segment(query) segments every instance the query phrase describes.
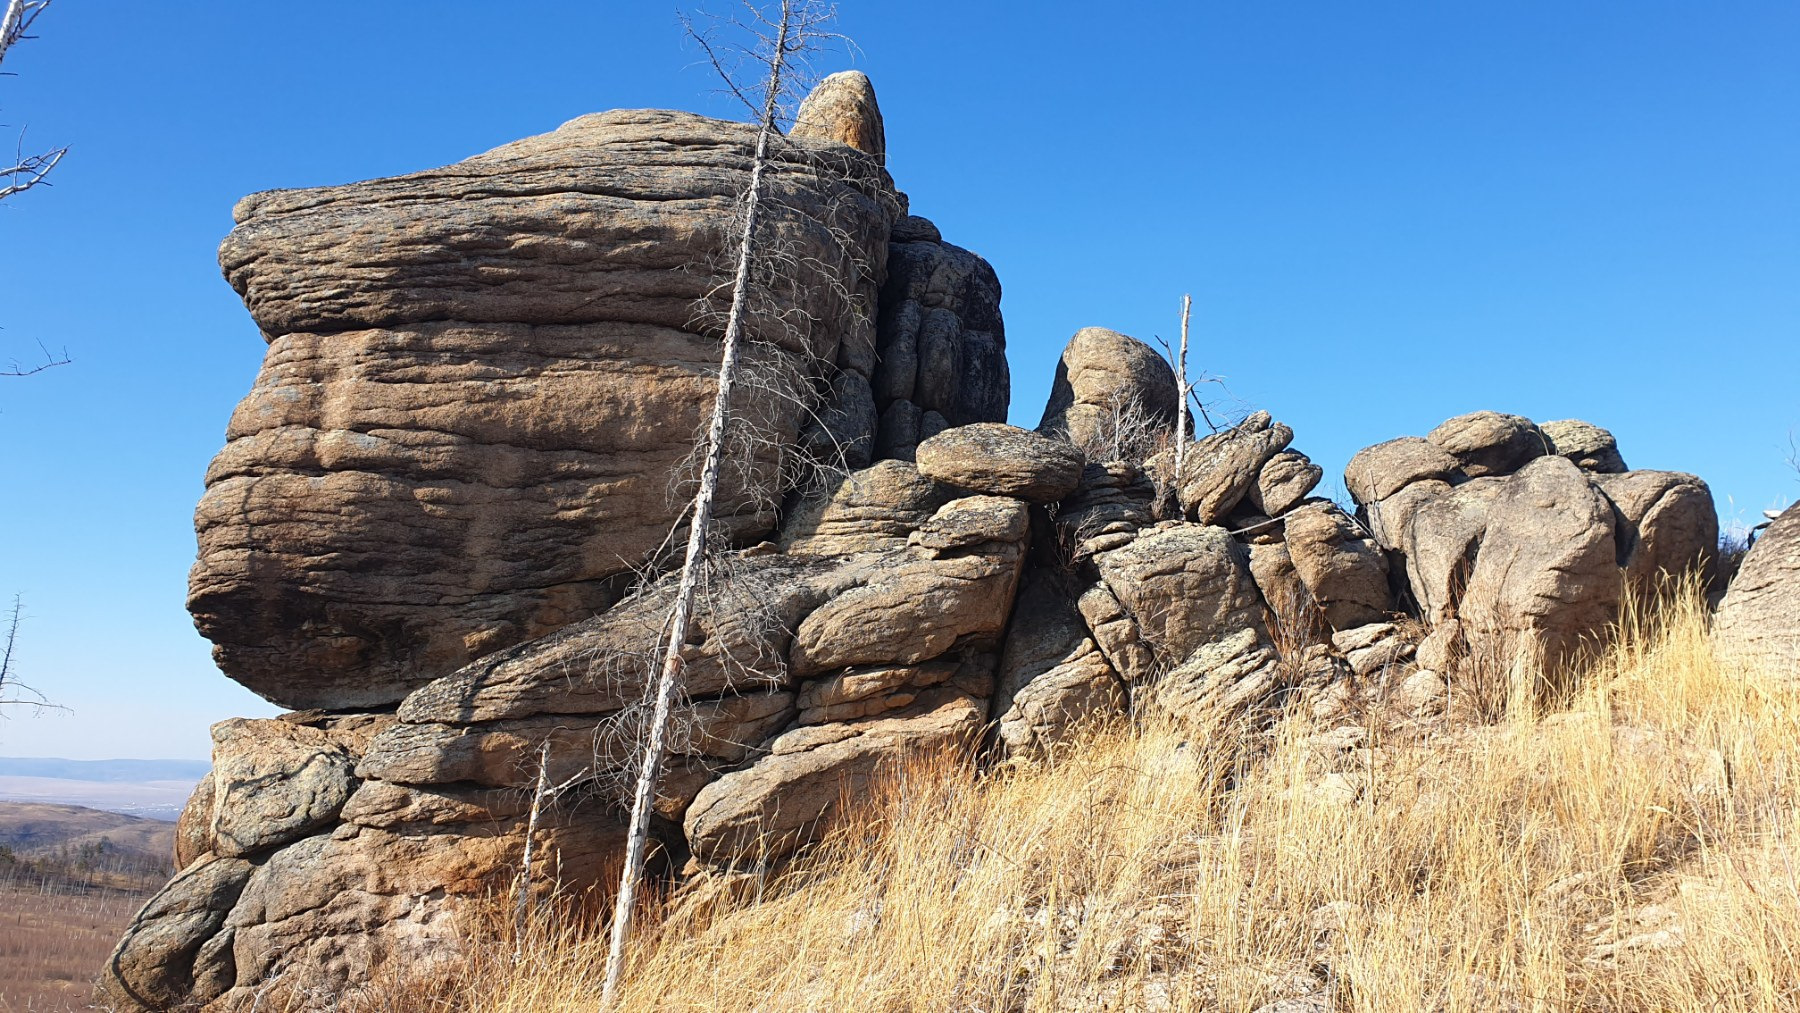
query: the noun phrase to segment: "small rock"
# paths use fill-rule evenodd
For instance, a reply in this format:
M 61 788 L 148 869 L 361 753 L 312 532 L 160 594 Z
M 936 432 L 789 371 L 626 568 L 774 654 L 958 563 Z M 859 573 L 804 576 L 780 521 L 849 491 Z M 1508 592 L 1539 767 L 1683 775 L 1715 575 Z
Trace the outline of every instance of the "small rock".
M 1426 437 L 1427 441 L 1445 450 L 1458 460 L 1464 473 L 1471 477 L 1510 474 L 1532 459 L 1545 455 L 1550 443 L 1532 421 L 1519 416 L 1487 411 L 1481 411 L 1449 419 L 1432 430 Z

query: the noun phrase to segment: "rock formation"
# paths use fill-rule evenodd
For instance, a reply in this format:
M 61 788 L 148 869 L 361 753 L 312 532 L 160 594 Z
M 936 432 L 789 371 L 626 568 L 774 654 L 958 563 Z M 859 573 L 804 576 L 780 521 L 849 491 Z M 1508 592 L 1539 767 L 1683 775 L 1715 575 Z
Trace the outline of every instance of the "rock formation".
M 1800 678 L 1800 502 L 1780 513 L 1760 536 L 1744 558 L 1718 610 L 1715 636 L 1719 650 L 1732 660 Z
M 220 259 L 270 348 L 206 481 L 189 604 L 224 673 L 294 713 L 215 726 L 214 772 L 195 790 L 177 830 L 178 875 L 132 921 L 105 972 L 107 999 L 121 1009 L 225 1008 L 273 981 L 330 996 L 395 966 L 415 971 L 456 950 L 468 912 L 508 889 L 602 900 L 621 851 L 625 790 L 673 585 L 656 570 L 679 515 L 691 438 L 710 399 L 719 333 L 712 296 L 748 160 L 750 128 L 675 112 L 598 113 L 444 169 L 341 187 L 259 194 L 241 203 Z M 740 453 L 725 482 L 725 529 L 684 655 L 684 694 L 653 824 L 658 875 L 766 868 L 804 847 L 883 772 L 922 752 L 1026 757 L 1065 747 L 1086 728 L 1135 711 L 1216 728 L 1263 721 L 1297 695 L 1324 716 L 1371 690 L 1421 720 L 1438 712 L 1472 660 L 1527 649 L 1559 664 L 1595 644 L 1622 595 L 1711 560 L 1717 530 L 1706 485 L 1689 475 L 1626 470 L 1610 435 L 1591 425 L 1480 412 L 1359 452 L 1344 475 L 1356 513 L 1312 494 L 1324 473 L 1266 411 L 1198 439 L 1176 431 L 1174 376 L 1160 354 L 1123 333 L 1085 327 L 1067 345 L 1037 431 L 1005 425 L 1010 399 L 999 283 L 992 267 L 913 214 L 886 174 L 883 120 L 866 76 L 834 74 L 806 101 L 772 171 L 786 266 L 759 279 Z M 1763 646 L 1769 617 L 1791 607 L 1794 532 L 1784 517 L 1752 554 L 1721 618 L 1721 635 Z M 536 825 L 537 866 L 522 869 L 532 783 L 566 785 Z M 1168 447 L 1187 439 L 1179 475 Z

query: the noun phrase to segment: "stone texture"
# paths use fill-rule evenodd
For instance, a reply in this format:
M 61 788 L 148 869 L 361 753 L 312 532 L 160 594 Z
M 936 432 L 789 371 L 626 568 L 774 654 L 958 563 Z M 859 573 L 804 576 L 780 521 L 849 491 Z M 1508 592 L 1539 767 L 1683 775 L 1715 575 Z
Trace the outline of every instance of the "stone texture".
M 988 526 L 971 534 L 966 526 L 959 540 L 968 551 L 947 555 L 918 552 L 884 566 L 858 586 L 844 590 L 814 610 L 795 628 L 789 666 L 795 675 L 805 677 L 855 665 L 913 665 L 943 656 L 953 647 L 972 642 L 997 643 L 1011 609 L 1024 554 L 1024 505 L 1012 500 L 1012 509 L 968 510 L 951 501 L 933 519 L 955 509 L 958 524 L 983 520 Z
M 1725 656 L 1778 676 L 1800 679 L 1800 502 L 1785 509 L 1762 534 L 1747 553 L 1718 608 L 1714 634 L 1716 647 Z
M 1005 421 L 1010 400 L 1010 376 L 1005 354 L 1004 322 L 1000 311 L 1001 288 L 992 268 L 978 254 L 942 241 L 935 227 L 904 226 L 888 247 L 887 278 L 881 290 L 877 334 L 878 349 L 870 374 L 877 408 L 881 413 L 876 438 L 876 456 L 910 459 L 915 445 L 939 429 L 975 423 Z M 931 425 L 925 425 L 926 415 L 936 415 Z
M 695 305 L 715 288 L 755 134 L 750 127 L 670 111 L 597 113 L 444 169 L 347 186 L 262 193 L 241 201 L 219 259 L 270 346 L 255 387 L 235 413 L 196 515 L 200 555 L 191 577 L 189 606 L 224 672 L 274 701 L 293 707 L 361 708 L 393 703 L 411 689 L 490 651 L 540 636 L 608 606 L 618 595 L 613 582 L 664 541 L 679 506 L 667 490 L 711 401 L 718 333 Z M 775 441 L 753 471 L 732 470 L 724 483 L 721 512 L 732 535 L 750 539 L 772 528 L 776 446 L 794 442 L 806 417 L 805 377 L 847 343 L 871 343 L 876 293 L 898 200 L 876 161 L 833 144 L 829 160 L 802 144 L 779 148 L 769 179 L 778 213 L 768 227 L 800 255 L 770 295 L 791 325 L 752 313 L 749 369 L 801 396 L 766 398 L 756 409 Z
M 1393 551 L 1402 549 L 1406 540 L 1406 531 L 1419 507 L 1429 501 L 1450 491 L 1452 487 L 1449 482 L 1435 479 L 1426 479 L 1411 483 L 1383 499 L 1365 504 L 1358 513 L 1366 518 L 1366 527 L 1377 543 L 1387 550 Z
M 936 481 L 971 491 L 1018 498 L 1034 503 L 1054 503 L 1076 490 L 1086 461 L 1067 443 L 1001 423 L 977 423 L 944 431 L 919 445 L 916 460 L 920 473 Z
M 884 159 L 886 151 L 884 124 L 872 84 L 867 76 L 859 71 L 843 71 L 828 75 L 817 84 L 801 103 L 788 134 L 789 139 L 836 142 Z
M 1521 651 L 1533 652 L 1554 672 L 1595 646 L 1614 617 L 1622 588 L 1612 506 L 1573 464 L 1560 456 L 1535 459 L 1511 477 L 1477 479 L 1420 505 L 1407 532 L 1406 563 L 1413 593 L 1431 625 L 1451 627 L 1477 663 L 1501 662 Z M 1448 670 L 1427 660 L 1422 646 L 1420 663 L 1443 672 Z
M 1539 428 L 1549 445 L 1549 452 L 1567 458 L 1583 470 L 1603 474 L 1621 473 L 1628 470 L 1620 454 L 1613 434 L 1602 428 L 1580 420 L 1569 419 L 1542 423 Z
M 1708 486 L 1696 476 L 1673 472 L 1641 470 L 1597 475 L 1592 480 L 1614 507 L 1619 565 L 1625 569 L 1625 582 L 1646 604 L 1667 587 L 1670 580 L 1694 573 L 1706 584 L 1716 572 L 1719 534 L 1716 507 Z
M 1249 571 L 1247 550 L 1221 528 L 1194 524 L 1174 524 L 1146 532 L 1125 547 L 1101 555 L 1097 560 L 1100 577 L 1135 625 L 1139 638 L 1165 667 L 1174 668 L 1200 647 L 1243 629 L 1262 631 L 1262 601 Z
M 868 551 L 881 551 L 903 547 L 909 535 L 926 521 L 947 500 L 947 492 L 906 461 L 885 460 L 836 480 L 829 488 L 798 505 L 783 522 L 780 538 L 783 550 L 790 555 L 817 556 L 839 556 Z
M 1240 628 L 1194 650 L 1175 668 L 1152 685 L 1144 698 L 1144 705 L 1179 718 L 1218 722 L 1237 716 L 1242 711 L 1270 701 L 1284 685 L 1278 654 L 1256 628 Z
M 1178 408 L 1173 370 L 1163 356 L 1139 340 L 1104 328 L 1086 327 L 1074 334 L 1062 353 L 1038 432 L 1066 439 L 1096 461 L 1121 460 L 1140 464 L 1153 449 L 1154 435 L 1174 432 Z
M 1297 574 L 1333 629 L 1341 630 L 1380 620 L 1391 608 L 1386 556 L 1361 525 L 1327 500 L 1311 500 L 1287 512 L 1284 522 L 1286 549 Z
M 212 726 L 212 784 L 207 831 L 209 850 L 226 857 L 241 857 L 289 842 L 333 823 L 355 787 L 355 757 L 325 731 L 280 720 L 227 719 Z
M 1094 554 L 1127 544 L 1138 531 L 1153 522 L 1154 486 L 1137 467 L 1121 461 L 1086 465 L 1077 490 L 1060 503 L 1052 520 L 1058 556 L 1071 565 Z
M 136 914 L 101 971 L 99 991 L 107 1003 L 123 1009 L 162 1010 L 209 1002 L 235 984 L 229 935 L 220 946 L 219 933 L 256 866 L 245 860 L 207 855 L 184 868 Z
M 1254 487 L 1266 463 L 1289 445 L 1293 435 L 1288 426 L 1273 422 L 1267 412 L 1259 411 L 1236 427 L 1213 434 L 1198 441 L 1185 452 L 1178 487 L 1180 505 L 1184 512 L 1202 524 L 1215 524 L 1227 517 Z
M 1062 742 L 1088 722 L 1124 712 L 1128 702 L 1124 684 L 1094 642 L 1064 582 L 1041 568 L 1030 571 L 1018 598 L 999 663 L 996 690 L 991 710 L 1001 748 L 1009 755 L 1038 753 Z
M 404 722 L 460 724 L 552 715 L 613 713 L 642 699 L 652 677 L 654 657 L 673 596 L 675 581 L 666 578 L 607 612 L 530 643 L 494 653 L 414 692 L 399 706 L 399 716 Z M 697 605 L 697 641 L 684 649 L 684 687 L 690 699 L 703 699 L 742 689 L 764 689 L 787 684 L 782 662 L 788 654 L 793 629 L 820 604 L 869 577 L 872 565 L 850 560 L 805 559 L 775 554 L 744 554 L 721 563 L 732 579 L 709 582 Z
M 1365 448 L 1352 457 L 1345 471 L 1345 486 L 1357 504 L 1368 504 L 1388 499 L 1413 483 L 1425 481 L 1455 482 L 1464 477 L 1458 460 L 1442 448 L 1419 437 L 1402 437 Z
M 1323 469 L 1310 461 L 1307 455 L 1287 449 L 1272 456 L 1262 467 L 1255 483 L 1247 490 L 1247 500 L 1263 517 L 1279 517 L 1300 503 L 1312 492 L 1322 478 Z
M 849 723 L 799 728 L 775 739 L 765 757 L 743 770 L 731 772 L 701 790 L 687 814 L 684 827 L 695 858 L 713 866 L 749 865 L 781 858 L 823 831 L 843 798 L 864 795 L 879 771 L 911 755 L 972 746 L 986 718 L 986 704 L 948 687 L 925 691 L 911 707 L 891 715 Z
M 1549 442 L 1530 420 L 1519 416 L 1489 411 L 1479 411 L 1447 420 L 1427 434 L 1426 440 L 1443 449 L 1456 458 L 1465 474 L 1471 477 L 1511 474 L 1528 461 L 1549 452 Z

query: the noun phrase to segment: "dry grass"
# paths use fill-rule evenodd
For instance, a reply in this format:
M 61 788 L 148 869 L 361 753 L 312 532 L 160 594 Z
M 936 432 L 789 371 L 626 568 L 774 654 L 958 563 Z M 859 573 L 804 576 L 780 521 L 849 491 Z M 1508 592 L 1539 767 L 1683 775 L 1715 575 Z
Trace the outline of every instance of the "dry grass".
M 1656 625 L 1634 615 L 1612 653 L 1547 714 L 1518 697 L 1502 721 L 1488 726 L 1408 725 L 1321 730 L 1297 714 L 1258 735 L 1165 727 L 1103 730 L 1048 761 L 976 775 L 952 761 L 919 761 L 798 868 L 752 892 L 677 895 L 639 935 L 622 1010 L 1251 1010 L 1283 998 L 1310 997 L 1300 1010 L 1778 1011 L 1800 1009 L 1800 785 L 1800 693 L 1750 673 L 1721 668 L 1706 649 L 1706 611 L 1694 592 L 1659 610 Z M 604 945 L 597 935 L 567 924 L 542 929 L 515 966 L 509 942 L 476 948 L 459 974 L 437 975 L 431 1000 L 409 988 L 379 987 L 381 1009 L 595 1010 Z
M 145 899 L 145 894 L 101 890 L 59 889 L 40 883 L 0 882 L 0 1013 L 53 1013 L 88 1009 L 95 978 L 121 932 Z

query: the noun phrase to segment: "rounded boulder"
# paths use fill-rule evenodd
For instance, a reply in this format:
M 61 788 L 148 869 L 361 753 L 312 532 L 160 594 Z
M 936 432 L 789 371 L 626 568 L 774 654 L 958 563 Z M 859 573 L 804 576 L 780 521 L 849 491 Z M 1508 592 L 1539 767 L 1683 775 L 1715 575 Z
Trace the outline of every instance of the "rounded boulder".
M 1038 504 L 1054 503 L 1076 490 L 1086 461 L 1079 451 L 1065 442 L 1002 423 L 977 423 L 946 430 L 918 444 L 916 458 L 918 470 L 925 477 L 972 492 L 1014 497 Z

